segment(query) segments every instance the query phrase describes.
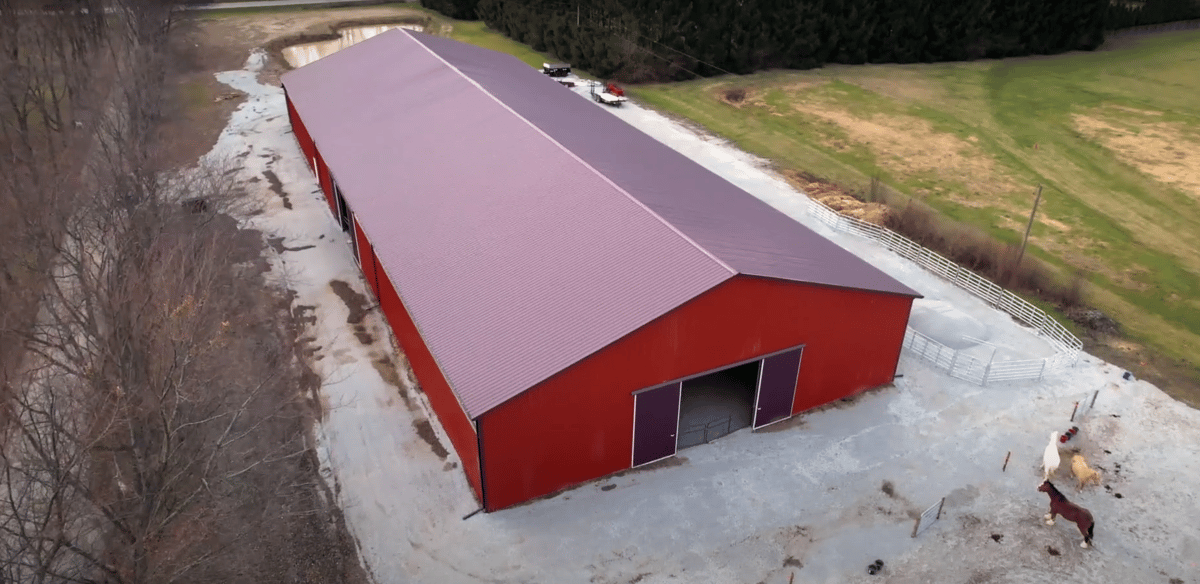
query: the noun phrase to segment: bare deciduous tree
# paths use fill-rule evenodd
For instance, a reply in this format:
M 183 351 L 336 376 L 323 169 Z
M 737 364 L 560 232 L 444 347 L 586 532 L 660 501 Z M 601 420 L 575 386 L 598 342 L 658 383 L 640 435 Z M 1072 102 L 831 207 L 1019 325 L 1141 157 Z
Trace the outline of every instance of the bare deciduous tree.
M 7 487 L 0 512 L 0 561 L 15 581 L 88 578 L 120 582 L 170 582 L 223 551 L 229 531 L 215 523 L 228 520 L 249 472 L 306 453 L 301 424 L 283 424 L 290 435 L 262 437 L 279 429 L 275 419 L 302 416 L 295 403 L 277 401 L 297 375 L 293 355 L 271 327 L 272 306 L 237 281 L 249 267 L 238 262 L 233 221 L 214 212 L 222 203 L 212 190 L 182 192 L 207 195 L 183 206 L 178 184 L 133 203 L 111 192 L 91 199 L 67 225 L 37 321 L 27 339 L 30 365 L 6 394 L 8 430 L 0 447 Z M 279 483 L 256 486 L 271 491 L 286 488 L 291 477 L 283 472 Z
M 12 258 L 40 276 L 37 314 L 0 320 L 6 347 L 19 342 L 22 360 L 0 364 L 0 580 L 24 582 L 174 582 L 196 577 L 251 572 L 244 564 L 221 565 L 216 559 L 242 557 L 238 546 L 246 539 L 266 540 L 262 532 L 324 508 L 309 496 L 299 506 L 288 503 L 293 494 L 317 492 L 305 433 L 312 416 L 297 391 L 300 373 L 279 304 L 262 289 L 261 236 L 240 230 L 227 213 L 238 200 L 223 168 L 202 168 L 183 174 L 165 174 L 157 161 L 156 127 L 162 110 L 166 39 L 175 16 L 168 3 L 114 1 L 99 22 L 83 17 L 102 13 L 94 0 L 87 11 L 38 12 L 33 3 L 19 4 L 32 18 L 11 12 L 16 0 L 0 0 L 0 29 L 21 31 L 18 43 L 4 35 L 6 71 L 20 72 L 22 83 L 4 86 L 1 126 L 8 156 L 4 204 L 17 211 L 14 227 L 29 257 L 4 257 L 6 273 Z M 83 129 L 91 142 L 80 178 L 65 179 L 75 115 L 88 96 L 94 114 Z M 98 100 L 82 89 L 91 77 L 68 69 L 83 50 L 109 65 L 113 88 Z M 49 40 L 56 17 L 74 23 L 67 40 Z
M 108 68 L 107 23 L 98 0 L 82 0 L 72 5 L 73 9 L 45 10 L 42 2 L 31 0 L 0 0 L 0 103 L 0 300 L 0 363 L 10 362 L 18 344 L 3 337 L 5 331 L 27 324 L 52 251 L 43 244 L 55 237 L 53 229 L 71 209 L 70 199 L 76 188 L 76 180 L 89 133 L 86 122 L 101 108 L 105 92 L 97 91 L 96 82 Z

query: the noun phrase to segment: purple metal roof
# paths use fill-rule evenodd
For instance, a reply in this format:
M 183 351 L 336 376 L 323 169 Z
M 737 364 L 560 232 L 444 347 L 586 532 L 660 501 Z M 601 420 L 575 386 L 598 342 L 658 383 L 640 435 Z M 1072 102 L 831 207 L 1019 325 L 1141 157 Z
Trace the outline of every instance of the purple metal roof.
M 511 56 L 444 38 L 419 35 L 421 42 L 532 123 L 739 273 L 817 284 L 913 296 L 920 294 L 878 269 L 715 174 L 592 103 L 562 88 L 554 81 Z
M 738 273 L 840 287 L 916 296 L 915 292 L 831 242 L 508 55 L 410 31 L 394 29 L 282 76 L 290 97 L 430 349 L 470 417 L 479 415 Z
M 389 31 L 284 75 L 288 93 L 428 346 L 470 417 L 474 418 L 734 275 L 733 271 L 450 66 L 406 33 Z

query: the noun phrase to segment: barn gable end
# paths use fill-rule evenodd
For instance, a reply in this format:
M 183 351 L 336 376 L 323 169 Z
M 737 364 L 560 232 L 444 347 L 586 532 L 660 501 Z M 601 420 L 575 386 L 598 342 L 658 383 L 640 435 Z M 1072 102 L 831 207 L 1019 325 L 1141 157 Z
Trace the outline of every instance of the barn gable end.
M 395 30 L 283 75 L 292 127 L 335 215 L 346 223 L 360 263 L 421 384 L 462 460 L 469 482 L 490 511 L 630 466 L 633 396 L 638 389 L 804 345 L 792 407 L 794 413 L 891 380 L 915 291 L 511 57 L 412 31 Z

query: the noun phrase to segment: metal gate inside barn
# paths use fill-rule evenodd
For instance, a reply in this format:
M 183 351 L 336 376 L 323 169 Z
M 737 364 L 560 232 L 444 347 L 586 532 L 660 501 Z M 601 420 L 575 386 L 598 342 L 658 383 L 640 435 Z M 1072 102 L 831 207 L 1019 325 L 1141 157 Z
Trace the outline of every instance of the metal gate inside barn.
M 752 413 L 752 426 L 756 429 L 787 418 L 791 416 L 803 347 L 799 346 L 765 356 L 753 361 L 735 364 L 721 369 L 635 392 L 633 452 L 633 466 L 642 465 L 672 456 L 681 448 L 705 442 L 745 426 L 738 424 L 736 419 L 739 412 L 731 411 L 727 415 L 700 419 L 696 427 L 681 427 L 681 408 L 686 381 L 702 378 L 713 378 L 719 374 L 756 364 L 756 383 Z M 736 403 L 737 388 L 732 388 L 729 407 L 735 410 L 740 406 Z M 695 434 L 697 427 L 704 431 L 704 439 L 697 440 Z

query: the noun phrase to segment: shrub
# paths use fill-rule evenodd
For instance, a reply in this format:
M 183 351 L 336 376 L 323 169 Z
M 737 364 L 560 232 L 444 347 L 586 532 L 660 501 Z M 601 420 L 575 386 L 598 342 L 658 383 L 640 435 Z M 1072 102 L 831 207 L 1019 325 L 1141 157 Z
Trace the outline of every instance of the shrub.
M 865 196 L 874 202 L 881 202 L 892 208 L 886 227 L 944 256 L 957 264 L 1010 290 L 1032 295 L 1065 309 L 1084 306 L 1086 281 L 1082 273 L 1077 270 L 1067 277 L 1053 267 L 1027 253 L 1019 261 L 1020 247 L 1016 244 L 1004 244 L 980 230 L 951 220 L 923 202 L 909 198 L 873 178 Z

